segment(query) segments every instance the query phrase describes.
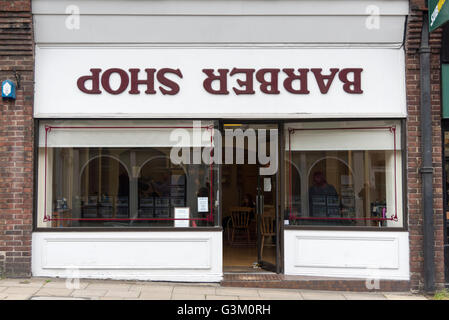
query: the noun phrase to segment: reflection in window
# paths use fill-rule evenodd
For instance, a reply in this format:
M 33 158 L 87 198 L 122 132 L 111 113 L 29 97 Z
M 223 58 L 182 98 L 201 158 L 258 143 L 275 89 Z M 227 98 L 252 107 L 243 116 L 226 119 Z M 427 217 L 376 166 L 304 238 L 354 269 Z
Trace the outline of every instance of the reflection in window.
M 287 163 L 287 175 L 291 185 L 291 196 L 286 197 L 287 202 L 286 206 L 289 224 L 298 225 L 371 226 L 387 226 L 387 221 L 381 220 L 395 214 L 393 170 L 393 151 L 374 151 L 346 150 L 348 151 L 291 151 L 291 165 Z M 301 180 L 301 176 L 306 176 L 307 179 Z M 386 185 L 389 178 L 390 183 Z
M 111 218 L 123 219 L 129 217 L 129 184 L 130 182 L 128 173 L 123 164 L 112 156 L 101 154 L 90 159 L 81 170 L 81 181 L 80 185 L 81 205 L 81 218 L 90 218 L 94 219 Z
M 48 160 L 47 209 L 47 215 L 54 219 L 49 226 L 58 227 L 175 227 L 175 208 L 190 208 L 187 223 L 180 225 L 192 227 L 213 226 L 215 222 L 211 211 L 216 212 L 216 208 L 210 208 L 212 191 L 216 186 L 210 184 L 211 167 L 205 164 L 191 165 L 175 165 L 170 160 L 170 148 L 48 148 L 47 153 Z
M 140 171 L 138 182 L 138 193 L 139 197 L 138 210 L 138 217 L 142 219 L 149 218 L 161 219 L 168 218 L 174 218 L 174 208 L 179 207 L 185 207 L 187 194 L 186 189 L 186 174 L 182 166 L 172 165 L 169 158 L 161 155 L 149 159 L 143 166 Z M 154 224 L 167 224 L 167 222 L 155 220 Z

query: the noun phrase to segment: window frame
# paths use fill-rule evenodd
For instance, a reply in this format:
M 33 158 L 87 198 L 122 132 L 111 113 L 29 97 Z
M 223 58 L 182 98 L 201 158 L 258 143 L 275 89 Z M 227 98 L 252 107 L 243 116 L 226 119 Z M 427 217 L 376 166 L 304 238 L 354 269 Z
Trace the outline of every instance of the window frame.
M 297 119 L 225 119 L 228 121 L 267 122 L 279 124 L 279 170 L 285 170 L 285 152 L 286 148 L 285 144 L 284 127 L 290 123 L 307 122 L 315 122 L 368 121 L 397 120 L 401 126 L 401 149 L 402 165 L 399 174 L 402 174 L 402 185 L 398 188 L 402 194 L 402 208 L 403 220 L 402 227 L 392 227 L 388 228 L 355 226 L 351 227 L 343 226 L 299 226 L 285 225 L 281 220 L 280 228 L 281 253 L 283 246 L 283 230 L 290 230 L 356 231 L 385 232 L 404 232 L 408 231 L 408 223 L 407 188 L 408 181 L 407 176 L 407 153 L 406 118 L 368 118 L 359 119 L 349 118 L 327 119 L 319 118 L 301 119 Z M 39 138 L 39 124 L 41 121 L 58 120 L 74 120 L 74 118 L 66 118 L 34 118 L 34 150 L 33 154 L 34 158 L 33 165 L 34 174 L 32 230 L 34 232 L 142 232 L 220 232 L 224 229 L 221 224 L 222 210 L 221 204 L 216 214 L 214 218 L 219 220 L 214 227 L 190 228 L 160 227 L 120 228 L 93 227 L 89 228 L 56 228 L 38 227 L 37 223 L 38 215 L 37 209 L 38 199 L 38 166 Z M 216 165 L 218 174 L 217 188 L 219 192 L 219 201 L 221 202 L 222 195 L 221 184 L 221 165 Z M 221 119 L 213 118 L 203 118 L 200 120 L 213 121 L 215 129 L 220 129 Z M 280 195 L 284 194 L 284 176 L 282 173 L 279 177 L 279 191 Z M 169 120 L 173 121 L 182 120 L 193 120 L 195 119 L 177 118 L 161 118 L 160 120 Z M 280 212 L 284 212 L 285 208 L 285 202 L 279 199 L 279 204 Z M 76 118 L 76 120 L 108 120 L 103 118 Z M 144 120 L 140 118 L 126 118 L 125 120 Z

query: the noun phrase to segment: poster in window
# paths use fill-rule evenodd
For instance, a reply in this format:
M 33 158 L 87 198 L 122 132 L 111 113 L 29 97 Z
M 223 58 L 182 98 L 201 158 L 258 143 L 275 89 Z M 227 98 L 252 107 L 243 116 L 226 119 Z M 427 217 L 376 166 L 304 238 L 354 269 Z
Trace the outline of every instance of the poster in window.
M 198 197 L 198 212 L 207 212 L 209 211 L 208 206 L 208 197 Z
M 187 207 L 177 207 L 175 208 L 174 209 L 175 221 L 174 226 L 177 227 L 189 227 L 190 212 L 190 209 Z

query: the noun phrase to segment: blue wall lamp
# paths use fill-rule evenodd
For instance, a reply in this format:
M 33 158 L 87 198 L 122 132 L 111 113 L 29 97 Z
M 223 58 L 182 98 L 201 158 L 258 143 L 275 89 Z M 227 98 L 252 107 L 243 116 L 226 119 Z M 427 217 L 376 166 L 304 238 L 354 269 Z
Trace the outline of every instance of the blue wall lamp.
M 14 82 L 10 80 L 6 80 L 2 82 L 1 88 L 2 98 L 9 99 L 16 99 L 16 86 Z
M 2 98 L 7 99 L 11 99 L 15 100 L 16 98 L 16 88 L 20 89 L 21 75 L 14 68 L 14 76 L 16 80 L 16 82 L 13 81 L 8 79 L 3 81 L 1 85 L 1 92 Z

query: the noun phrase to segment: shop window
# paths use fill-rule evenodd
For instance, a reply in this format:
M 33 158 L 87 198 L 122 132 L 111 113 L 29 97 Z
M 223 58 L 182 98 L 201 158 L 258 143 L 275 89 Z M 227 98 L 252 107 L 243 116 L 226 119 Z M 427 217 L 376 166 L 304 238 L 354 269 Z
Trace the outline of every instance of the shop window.
M 44 228 L 105 227 L 206 227 L 216 226 L 216 214 L 219 205 L 213 198 L 217 191 L 217 173 L 213 165 L 201 163 L 174 163 L 171 159 L 171 151 L 176 141 L 171 141 L 169 136 L 174 129 L 184 128 L 188 134 L 193 122 L 183 124 L 138 122 L 66 121 L 54 121 L 40 124 L 38 199 L 38 227 Z M 211 147 L 211 124 L 203 125 L 202 130 L 205 138 L 194 146 L 185 141 L 183 147 L 194 147 L 203 150 Z
M 286 186 L 284 219 L 288 225 L 389 227 L 402 227 L 402 205 L 400 135 L 400 124 L 395 122 L 377 122 L 322 123 L 292 124 L 286 125 L 286 154 L 285 176 Z

